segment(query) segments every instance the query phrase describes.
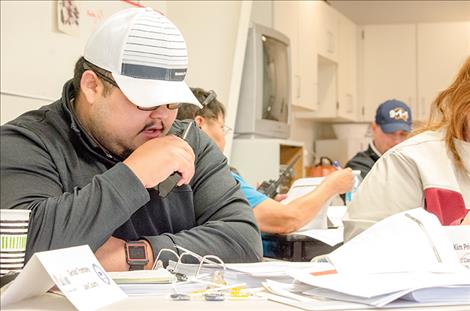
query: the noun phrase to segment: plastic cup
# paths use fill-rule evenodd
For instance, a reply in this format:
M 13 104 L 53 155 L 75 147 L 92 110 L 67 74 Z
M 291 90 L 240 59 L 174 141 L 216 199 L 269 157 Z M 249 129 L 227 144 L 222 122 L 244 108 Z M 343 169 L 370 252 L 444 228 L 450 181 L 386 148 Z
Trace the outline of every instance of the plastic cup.
M 22 210 L 0 209 L 0 277 L 11 271 L 18 272 L 24 267 L 25 254 L 29 222 L 30 214 L 31 210 Z

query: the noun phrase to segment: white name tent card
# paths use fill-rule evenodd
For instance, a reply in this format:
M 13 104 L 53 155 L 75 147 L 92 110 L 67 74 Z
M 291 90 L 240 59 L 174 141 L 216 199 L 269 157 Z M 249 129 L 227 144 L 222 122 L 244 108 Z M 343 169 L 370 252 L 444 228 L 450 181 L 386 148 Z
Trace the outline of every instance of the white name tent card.
M 454 249 L 461 264 L 470 269 L 470 225 L 461 225 L 459 226 L 447 226 L 443 227 L 449 239 L 453 245 Z
M 94 310 L 113 303 L 127 297 L 127 295 L 118 287 L 101 266 L 88 245 L 74 247 L 44 252 L 35 253 L 31 258 L 18 276 L 11 284 L 8 288 L 1 292 L 1 307 L 35 296 L 43 294 L 49 290 L 55 283 L 69 301 L 79 310 Z

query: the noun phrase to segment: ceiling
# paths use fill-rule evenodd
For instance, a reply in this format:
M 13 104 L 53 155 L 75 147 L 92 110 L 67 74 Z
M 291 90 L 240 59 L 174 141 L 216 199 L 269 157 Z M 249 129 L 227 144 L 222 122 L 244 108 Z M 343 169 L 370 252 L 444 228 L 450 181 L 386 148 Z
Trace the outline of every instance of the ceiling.
M 470 21 L 470 1 L 410 1 L 404 0 L 388 1 L 384 0 L 370 1 L 338 0 L 326 0 L 330 5 L 357 24 L 361 25 L 370 24 L 416 23 L 437 22 L 464 21 Z

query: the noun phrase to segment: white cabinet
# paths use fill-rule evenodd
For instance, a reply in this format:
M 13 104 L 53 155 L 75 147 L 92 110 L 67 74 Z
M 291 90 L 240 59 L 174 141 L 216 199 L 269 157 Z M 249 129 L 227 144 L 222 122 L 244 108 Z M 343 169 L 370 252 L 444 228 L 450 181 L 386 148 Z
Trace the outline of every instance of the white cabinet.
M 363 82 L 364 86 L 363 93 L 362 109 L 363 113 L 363 120 L 371 122 L 374 118 L 376 109 L 379 104 L 389 99 L 398 99 L 408 104 L 415 113 L 416 93 L 416 25 L 412 24 L 401 24 L 399 25 L 370 25 L 364 26 L 362 39 L 363 49 Z
M 448 87 L 453 81 L 459 69 L 465 60 L 470 54 L 470 22 L 456 22 L 454 23 L 429 23 L 417 25 L 417 87 L 418 101 L 416 113 L 414 110 L 415 119 L 422 120 L 426 120 L 429 114 L 431 105 L 433 101 L 437 96 L 440 91 Z
M 338 44 L 339 40 L 338 35 L 338 12 L 325 2 L 323 1 L 305 1 L 310 2 L 313 7 L 313 14 L 314 25 L 316 33 L 318 54 L 333 61 L 338 61 Z
M 337 113 L 338 117 L 345 119 L 354 120 L 356 119 L 357 111 L 357 59 L 357 27 L 353 22 L 342 15 L 338 13 L 339 21 L 339 31 L 338 54 L 338 108 Z
M 451 23 L 430 23 L 395 25 L 369 25 L 364 27 L 362 45 L 363 80 L 363 120 L 372 121 L 374 117 L 377 106 L 385 100 L 395 98 L 403 101 L 411 107 L 414 120 L 425 121 L 428 117 L 431 105 L 440 91 L 448 87 L 452 82 L 462 64 L 470 54 L 470 22 L 453 22 Z
M 357 99 L 357 72 L 356 68 L 357 32 L 357 26 L 351 21 L 336 11 L 335 20 L 338 24 L 335 44 L 334 55 L 329 55 L 325 56 L 326 53 L 318 53 L 317 58 L 317 79 L 318 83 L 317 94 L 317 109 L 313 112 L 295 112 L 296 118 L 305 119 L 313 119 L 325 121 L 354 121 L 357 117 L 356 105 Z M 327 4 L 314 2 L 317 7 L 322 7 Z
M 280 170 L 284 168 L 288 164 L 300 154 L 300 159 L 294 164 L 295 179 L 303 177 L 303 143 L 288 140 L 270 139 L 234 138 L 233 143 L 232 152 L 230 161 L 230 165 L 236 168 L 248 184 L 255 186 L 262 181 L 272 179 L 276 180 L 279 176 Z
M 293 106 L 309 111 L 315 110 L 317 102 L 316 98 L 317 86 L 317 80 L 316 78 L 317 68 L 315 38 L 315 30 L 313 14 L 313 10 L 314 2 L 306 1 L 273 1 L 273 25 L 275 29 L 280 31 L 285 34 L 290 38 L 291 46 L 291 98 Z

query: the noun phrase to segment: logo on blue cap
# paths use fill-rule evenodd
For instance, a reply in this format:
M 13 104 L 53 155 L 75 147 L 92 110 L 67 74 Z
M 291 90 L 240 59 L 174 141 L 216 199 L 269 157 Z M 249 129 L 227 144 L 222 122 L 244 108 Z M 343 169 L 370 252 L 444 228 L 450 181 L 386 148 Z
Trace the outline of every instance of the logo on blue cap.
M 402 130 L 407 132 L 411 132 L 412 118 L 411 110 L 404 102 L 394 99 L 388 100 L 381 104 L 379 106 L 376 113 L 375 121 L 381 128 L 383 132 L 388 133 L 394 132 Z

